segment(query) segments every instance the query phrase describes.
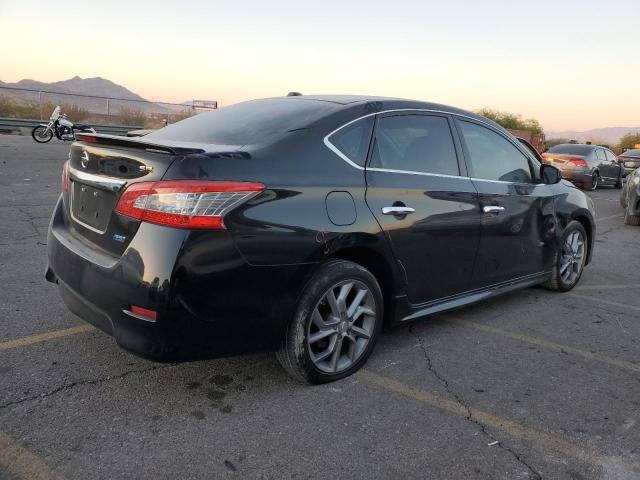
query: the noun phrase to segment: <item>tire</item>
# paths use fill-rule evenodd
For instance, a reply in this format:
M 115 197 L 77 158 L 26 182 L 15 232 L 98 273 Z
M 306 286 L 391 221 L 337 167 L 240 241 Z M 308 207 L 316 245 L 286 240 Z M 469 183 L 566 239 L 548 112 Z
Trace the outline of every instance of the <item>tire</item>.
M 629 205 L 626 206 L 624 217 L 624 222 L 626 225 L 635 226 L 640 226 L 640 215 L 633 215 L 629 213 Z
M 626 208 L 627 204 L 626 195 L 627 197 L 627 191 L 628 181 L 623 188 L 620 194 L 620 199 L 619 199 L 621 207 L 624 208 Z
M 318 384 L 334 381 L 349 376 L 362 367 L 370 355 L 382 328 L 384 307 L 382 293 L 378 282 L 371 272 L 356 263 L 344 260 L 331 260 L 321 266 L 304 288 L 294 315 L 286 330 L 281 347 L 276 354 L 279 361 L 286 371 L 295 379 L 303 383 Z M 341 302 L 340 295 L 346 293 L 346 302 Z M 338 301 L 330 305 L 330 296 Z M 349 310 L 355 309 L 350 317 Z M 340 311 L 340 318 L 335 314 Z M 320 338 L 314 342 L 313 337 Z
M 595 191 L 597 188 L 600 180 L 598 172 L 594 172 L 592 175 L 592 179 L 591 183 L 588 188 L 592 191 Z
M 50 141 L 53 137 L 53 133 L 50 129 L 47 131 L 47 135 L 41 136 L 46 129 L 46 127 L 40 126 L 36 126 L 32 131 L 32 137 L 36 142 L 41 143 L 46 143 Z
M 621 171 L 616 182 L 614 186 L 614 188 L 618 189 L 622 189 L 623 187 L 623 180 L 622 171 Z
M 552 271 L 551 278 L 542 285 L 549 290 L 564 292 L 568 291 L 574 288 L 579 281 L 584 270 L 588 251 L 588 238 L 585 230 L 581 223 L 577 221 L 571 221 L 566 227 L 563 232 L 561 242 L 558 248 Z M 579 234 L 582 245 L 582 252 L 580 257 L 578 263 L 571 263 L 568 267 L 564 267 L 565 263 L 563 260 L 567 253 L 566 249 L 568 240 L 575 233 Z M 570 268 L 575 275 L 567 276 L 567 268 Z

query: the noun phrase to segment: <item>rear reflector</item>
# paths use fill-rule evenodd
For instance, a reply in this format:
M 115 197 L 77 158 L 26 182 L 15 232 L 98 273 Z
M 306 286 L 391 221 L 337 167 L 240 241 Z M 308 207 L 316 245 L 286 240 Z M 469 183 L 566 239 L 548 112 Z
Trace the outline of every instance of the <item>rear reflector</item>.
M 211 181 L 178 180 L 174 181 L 143 182 L 130 185 L 121 196 L 115 209 L 117 213 L 146 222 L 178 228 L 193 229 L 224 229 L 223 216 L 233 208 L 264 190 L 265 186 L 259 183 Z
M 133 305 L 131 305 L 131 310 L 130 308 L 131 313 L 135 314 L 136 315 L 141 316 L 153 321 L 157 320 L 157 312 L 152 310 Z

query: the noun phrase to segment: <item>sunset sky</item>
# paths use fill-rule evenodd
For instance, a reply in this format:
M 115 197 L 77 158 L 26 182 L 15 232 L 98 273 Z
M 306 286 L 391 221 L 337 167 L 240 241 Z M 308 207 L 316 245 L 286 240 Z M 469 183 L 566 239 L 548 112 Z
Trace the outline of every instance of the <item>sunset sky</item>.
M 548 130 L 640 125 L 640 34 L 637 12 L 638 0 L 513 2 L 492 0 L 478 1 L 270 1 L 116 1 L 67 4 L 24 0 L 0 0 L 0 80 L 11 83 L 26 78 L 49 82 L 75 77 L 105 77 L 151 100 L 176 102 L 195 99 L 218 100 L 222 106 L 252 98 L 283 95 L 292 90 L 308 93 L 353 93 L 392 96 L 434 101 L 473 110 L 486 106 L 538 119 Z

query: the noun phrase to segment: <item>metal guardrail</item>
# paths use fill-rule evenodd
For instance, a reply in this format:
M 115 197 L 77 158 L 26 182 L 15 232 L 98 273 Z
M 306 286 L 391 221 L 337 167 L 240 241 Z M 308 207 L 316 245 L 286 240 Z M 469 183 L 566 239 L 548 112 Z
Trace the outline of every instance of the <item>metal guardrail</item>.
M 31 129 L 47 121 L 31 119 L 21 119 L 0 117 L 0 132 L 10 132 L 19 131 L 23 128 L 27 129 Z M 128 131 L 140 129 L 144 127 L 138 126 L 108 125 L 99 125 L 89 124 L 99 133 L 118 135 L 125 135 Z

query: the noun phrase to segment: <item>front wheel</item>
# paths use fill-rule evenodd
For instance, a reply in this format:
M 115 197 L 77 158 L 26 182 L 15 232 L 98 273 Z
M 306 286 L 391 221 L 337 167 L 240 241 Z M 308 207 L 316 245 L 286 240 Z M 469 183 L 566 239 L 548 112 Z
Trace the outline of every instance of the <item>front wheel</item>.
M 36 126 L 32 131 L 32 136 L 35 141 L 39 143 L 47 143 L 53 138 L 53 134 L 52 130 L 44 126 Z
M 343 260 L 333 260 L 323 264 L 305 287 L 294 316 L 288 327 L 277 357 L 282 366 L 296 379 L 305 383 L 316 384 L 330 382 L 350 375 L 363 366 L 372 351 L 383 323 L 383 299 L 380 287 L 375 277 L 365 268 L 355 263 Z
M 586 261 L 588 249 L 588 242 L 586 232 L 581 223 L 577 221 L 571 221 L 567 226 L 563 232 L 561 244 L 556 255 L 551 277 L 544 285 L 547 289 L 564 292 L 571 290 L 578 282 L 582 274 Z

